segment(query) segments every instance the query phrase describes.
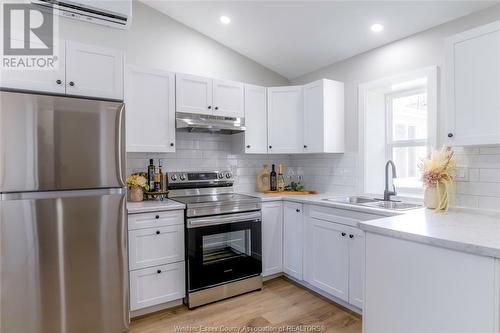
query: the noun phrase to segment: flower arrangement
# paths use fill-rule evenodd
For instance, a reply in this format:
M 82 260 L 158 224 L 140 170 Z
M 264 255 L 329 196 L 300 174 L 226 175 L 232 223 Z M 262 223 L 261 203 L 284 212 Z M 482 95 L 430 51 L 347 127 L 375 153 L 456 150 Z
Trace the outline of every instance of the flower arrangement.
M 144 190 L 148 190 L 149 188 L 148 183 L 147 185 L 147 180 L 143 175 L 139 174 L 133 174 L 129 176 L 128 176 L 126 181 L 129 188 L 138 187 Z
M 440 150 L 433 150 L 428 158 L 424 159 L 419 166 L 419 167 L 422 172 L 422 180 L 423 184 L 426 189 L 426 196 L 425 200 L 427 208 L 435 208 L 436 211 L 441 210 L 447 210 L 449 205 L 449 191 L 453 181 L 453 176 L 455 168 L 454 153 L 450 147 L 445 146 Z M 435 198 L 433 201 L 430 197 Z

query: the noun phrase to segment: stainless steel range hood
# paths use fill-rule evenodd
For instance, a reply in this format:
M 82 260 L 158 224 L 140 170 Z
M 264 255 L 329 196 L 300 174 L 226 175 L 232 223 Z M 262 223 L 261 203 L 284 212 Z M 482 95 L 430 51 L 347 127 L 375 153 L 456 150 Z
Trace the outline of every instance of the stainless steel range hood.
M 185 129 L 191 132 L 213 132 L 225 134 L 231 134 L 243 132 L 245 131 L 244 118 L 238 118 L 218 116 L 176 112 L 176 127 L 179 129 Z

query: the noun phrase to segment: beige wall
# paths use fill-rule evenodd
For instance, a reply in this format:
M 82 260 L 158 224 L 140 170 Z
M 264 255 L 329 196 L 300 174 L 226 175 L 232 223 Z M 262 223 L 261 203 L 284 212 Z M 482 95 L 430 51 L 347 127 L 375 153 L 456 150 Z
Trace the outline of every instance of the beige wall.
M 126 63 L 138 65 L 148 68 L 154 68 L 218 78 L 245 82 L 260 85 L 285 85 L 289 83 L 287 79 L 257 63 L 153 9 L 137 1 L 133 1 L 133 18 L 130 30 L 120 30 L 64 18 L 60 18 L 60 27 L 59 32 L 60 38 L 91 44 L 123 49 L 126 53 Z

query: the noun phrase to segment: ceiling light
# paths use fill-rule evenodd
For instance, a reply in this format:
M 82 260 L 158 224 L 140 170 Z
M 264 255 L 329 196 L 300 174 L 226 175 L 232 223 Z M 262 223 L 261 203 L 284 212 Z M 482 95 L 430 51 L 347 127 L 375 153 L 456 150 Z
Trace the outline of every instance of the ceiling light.
M 382 24 L 376 23 L 371 26 L 371 30 L 376 33 L 383 31 L 384 27 Z
M 231 19 L 227 16 L 220 16 L 220 22 L 224 24 L 229 24 L 231 21 Z

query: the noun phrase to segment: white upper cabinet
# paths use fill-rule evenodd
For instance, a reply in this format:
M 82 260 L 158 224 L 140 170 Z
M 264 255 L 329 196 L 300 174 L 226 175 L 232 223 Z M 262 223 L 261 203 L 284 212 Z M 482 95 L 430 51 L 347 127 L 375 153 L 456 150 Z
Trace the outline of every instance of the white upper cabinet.
M 304 275 L 304 279 L 312 285 L 328 293 L 345 301 L 348 301 L 349 283 L 349 262 L 348 235 L 343 225 L 311 218 L 308 218 L 306 224 L 305 260 Z
M 289 202 L 285 202 L 283 207 L 284 215 L 284 225 L 283 230 L 284 234 L 283 239 L 283 272 L 288 275 L 298 280 L 303 280 L 303 238 L 304 234 L 303 221 L 302 204 Z
M 304 85 L 304 112 L 303 116 L 304 128 L 304 152 L 309 153 L 344 153 L 344 84 L 340 82 L 324 79 Z
M 59 54 L 57 56 L 57 60 L 54 64 L 55 70 L 6 70 L 2 69 L 0 77 L 0 86 L 6 88 L 18 89 L 36 91 L 41 91 L 64 94 L 65 92 L 65 56 L 64 43 L 62 40 Z M 20 43 L 24 41 L 16 41 Z
M 283 271 L 282 263 L 283 243 L 283 210 L 281 201 L 277 201 L 273 202 L 266 202 L 262 204 L 262 254 L 263 258 L 262 263 L 262 275 L 267 276 L 280 273 Z
M 212 104 L 213 99 L 212 92 L 213 79 L 185 74 L 176 74 L 176 111 L 179 112 L 213 115 Z
M 245 142 L 245 153 L 252 153 L 263 154 L 267 153 L 267 89 L 263 87 L 250 85 L 246 84 L 244 90 L 245 88 L 244 106 L 245 104 L 245 122 L 246 130 L 244 134 Z
M 217 80 L 213 79 L 213 115 L 240 118 L 244 117 L 244 84 L 237 82 L 222 80 Z
M 447 131 L 448 143 L 454 145 L 467 145 L 500 144 L 500 20 L 493 23 L 455 35 L 446 40 L 446 72 L 447 94 Z
M 123 86 L 124 56 L 122 51 L 98 46 L 84 44 L 68 41 L 66 44 L 66 93 L 72 95 L 99 97 L 123 100 Z
M 126 107 L 126 120 L 127 152 L 155 152 L 159 153 L 170 152 L 175 152 L 175 73 L 158 70 L 150 70 L 128 65 L 126 73 L 125 99 Z
M 268 148 L 270 153 L 303 153 L 303 86 L 288 86 L 286 87 L 276 87 L 268 88 Z

